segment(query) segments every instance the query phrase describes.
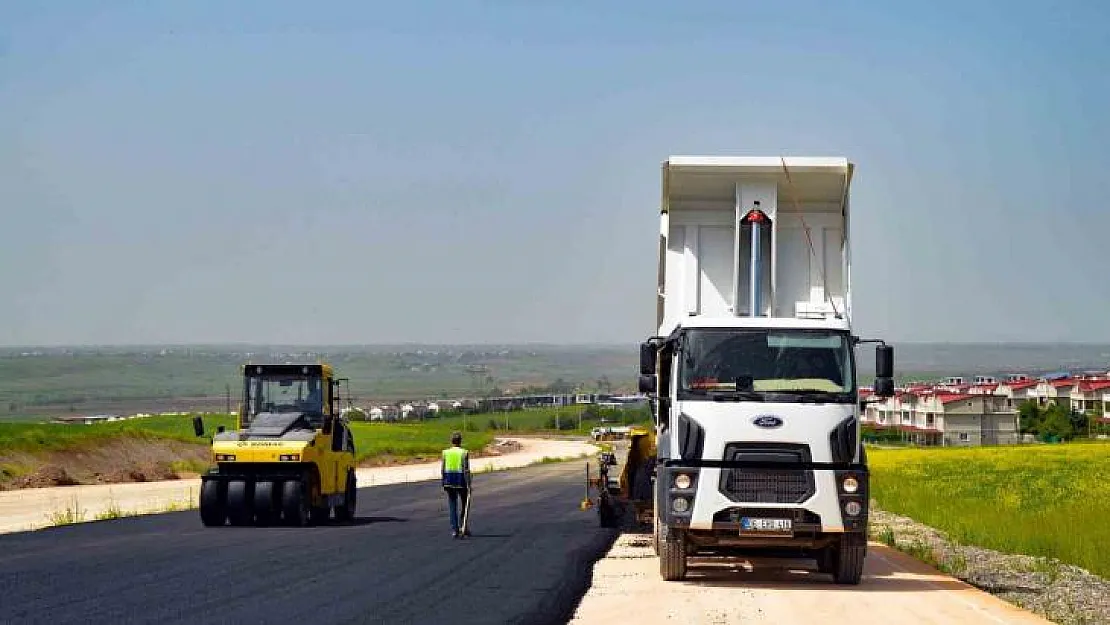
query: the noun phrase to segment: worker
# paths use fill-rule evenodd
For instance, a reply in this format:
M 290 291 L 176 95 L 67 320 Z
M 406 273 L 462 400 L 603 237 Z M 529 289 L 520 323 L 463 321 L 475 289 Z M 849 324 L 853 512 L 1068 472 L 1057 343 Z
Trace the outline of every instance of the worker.
M 470 534 L 468 528 L 462 528 L 461 523 L 466 510 L 471 486 L 471 475 L 469 461 L 468 450 L 462 447 L 462 436 L 460 432 L 454 432 L 451 436 L 451 442 L 452 446 L 442 451 L 441 471 L 442 475 L 442 485 L 448 496 L 448 505 L 453 538 L 459 538 Z

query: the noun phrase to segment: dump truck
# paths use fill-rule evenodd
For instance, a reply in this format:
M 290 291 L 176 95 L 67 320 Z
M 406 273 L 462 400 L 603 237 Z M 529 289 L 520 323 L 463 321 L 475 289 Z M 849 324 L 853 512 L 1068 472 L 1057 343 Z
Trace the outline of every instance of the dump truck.
M 199 498 L 201 521 L 206 526 L 240 525 L 280 523 L 297 526 L 327 522 L 334 510 L 336 520 L 349 521 L 354 517 L 357 497 L 356 450 L 349 421 L 341 414 L 339 396 L 340 380 L 335 379 L 333 368 L 325 363 L 283 364 L 249 364 L 243 365 L 243 398 L 238 417 L 238 431 L 224 431 L 222 427 L 212 436 L 211 451 L 215 467 L 203 474 Z M 196 435 L 204 436 L 203 420 L 198 416 L 193 421 Z
M 633 484 L 650 480 L 653 533 L 663 580 L 685 579 L 689 560 L 701 555 L 798 557 L 815 560 L 819 572 L 829 574 L 837 584 L 858 584 L 867 551 L 869 472 L 860 432 L 861 402 L 855 350 L 861 343 L 876 343 L 874 399 L 893 395 L 893 348 L 880 339 L 865 340 L 853 334 L 850 259 L 850 187 L 855 167 L 847 158 L 675 156 L 662 163 L 662 199 L 659 236 L 655 328 L 640 347 L 639 388 L 651 398 L 655 455 L 636 467 L 646 474 L 630 478 Z

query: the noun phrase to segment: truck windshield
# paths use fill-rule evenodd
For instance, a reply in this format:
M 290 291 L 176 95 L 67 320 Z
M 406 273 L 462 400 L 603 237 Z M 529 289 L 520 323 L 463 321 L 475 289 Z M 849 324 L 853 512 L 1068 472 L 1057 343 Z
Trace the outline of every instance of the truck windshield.
M 311 414 L 323 414 L 322 386 L 320 377 L 299 375 L 261 375 L 247 378 L 247 402 L 248 414 L 253 417 L 261 413 L 278 413 L 299 412 Z
M 726 393 L 760 399 L 769 394 L 788 393 L 818 398 L 822 401 L 851 402 L 855 387 L 851 344 L 847 333 L 838 331 L 745 329 L 692 329 L 687 331 L 683 342 L 680 381 L 680 396 L 696 399 Z

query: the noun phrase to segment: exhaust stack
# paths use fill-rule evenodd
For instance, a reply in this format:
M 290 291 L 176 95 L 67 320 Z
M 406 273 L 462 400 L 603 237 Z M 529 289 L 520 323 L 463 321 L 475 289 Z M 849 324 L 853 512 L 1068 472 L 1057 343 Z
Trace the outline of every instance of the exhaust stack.
M 759 316 L 762 309 L 761 294 L 762 279 L 761 254 L 760 244 L 761 238 L 761 225 L 765 218 L 760 209 L 760 202 L 756 200 L 753 208 L 745 217 L 751 226 L 750 285 L 750 297 L 749 317 Z

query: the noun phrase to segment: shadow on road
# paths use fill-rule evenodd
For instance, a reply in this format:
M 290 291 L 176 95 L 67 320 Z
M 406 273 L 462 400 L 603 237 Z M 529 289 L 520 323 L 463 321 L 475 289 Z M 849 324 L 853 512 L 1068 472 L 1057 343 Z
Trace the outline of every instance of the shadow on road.
M 343 524 L 348 525 L 366 525 L 382 523 L 404 522 L 408 522 L 407 518 L 396 517 L 392 516 L 369 516 L 365 517 L 356 517 L 351 521 Z
M 818 573 L 815 568 L 810 568 L 801 561 L 788 566 L 777 563 L 766 563 L 759 558 L 749 560 L 750 570 L 741 563 L 724 565 L 714 563 L 706 564 L 692 558 L 687 576 L 688 582 L 701 586 L 726 588 L 730 587 L 819 590 L 843 591 L 847 589 L 864 592 L 905 592 L 959 590 L 967 588 L 956 580 L 940 577 L 925 577 L 918 575 L 885 571 L 876 572 L 866 571 L 860 584 L 856 586 L 834 584 L 830 575 Z

